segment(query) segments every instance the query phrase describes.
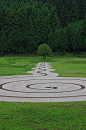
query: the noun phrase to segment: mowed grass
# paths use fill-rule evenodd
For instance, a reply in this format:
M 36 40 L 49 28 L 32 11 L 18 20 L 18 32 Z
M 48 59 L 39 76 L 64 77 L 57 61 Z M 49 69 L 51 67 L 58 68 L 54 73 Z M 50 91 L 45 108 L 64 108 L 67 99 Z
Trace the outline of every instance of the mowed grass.
M 58 58 L 53 62 L 51 62 L 51 64 L 55 70 L 54 72 L 59 73 L 59 77 L 85 77 L 86 79 L 86 58 L 76 58 L 70 57 L 72 58 L 66 57 L 62 58 Z
M 85 130 L 86 128 L 86 102 L 74 102 L 56 103 L 20 103 L 1 102 L 0 105 L 0 130 Z
M 36 66 L 35 65 L 38 61 L 37 57 L 33 57 L 35 56 L 31 57 L 0 57 L 0 76 L 4 76 L 15 75 L 28 75 L 27 71 L 30 71 L 32 67 Z
M 0 102 L 0 130 L 85 130 L 86 128 L 86 101 L 81 101 L 83 102 L 68 102 L 46 103 L 38 103 L 20 102 Z M 62 57 L 50 56 L 52 57 L 47 57 L 46 62 L 51 63 L 52 67 L 56 70 L 53 72 L 59 73 L 59 76 L 62 77 L 85 77 L 86 79 L 86 58 L 70 57 Z M 39 62 L 43 62 L 43 61 L 42 57 L 35 56 L 29 57 L 0 57 L 0 76 L 5 75 L 20 75 L 27 74 L 27 71 L 30 71 L 32 67 L 33 67 Z

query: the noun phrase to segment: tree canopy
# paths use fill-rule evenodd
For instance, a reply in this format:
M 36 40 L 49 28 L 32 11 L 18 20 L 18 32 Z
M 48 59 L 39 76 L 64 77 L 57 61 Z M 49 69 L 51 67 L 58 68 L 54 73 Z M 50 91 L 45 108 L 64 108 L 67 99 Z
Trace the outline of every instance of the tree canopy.
M 52 53 L 52 51 L 50 47 L 46 44 L 42 44 L 38 47 L 37 54 L 43 56 L 43 59 L 47 58 L 46 57 L 46 55 L 51 55 Z

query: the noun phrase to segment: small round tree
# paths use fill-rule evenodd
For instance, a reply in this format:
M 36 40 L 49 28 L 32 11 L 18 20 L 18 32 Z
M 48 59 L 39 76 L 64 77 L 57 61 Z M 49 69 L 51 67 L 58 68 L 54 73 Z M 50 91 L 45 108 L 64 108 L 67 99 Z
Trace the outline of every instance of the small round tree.
M 38 47 L 37 54 L 43 56 L 44 61 L 45 63 L 46 55 L 51 55 L 52 53 L 52 51 L 50 47 L 46 44 L 42 44 Z

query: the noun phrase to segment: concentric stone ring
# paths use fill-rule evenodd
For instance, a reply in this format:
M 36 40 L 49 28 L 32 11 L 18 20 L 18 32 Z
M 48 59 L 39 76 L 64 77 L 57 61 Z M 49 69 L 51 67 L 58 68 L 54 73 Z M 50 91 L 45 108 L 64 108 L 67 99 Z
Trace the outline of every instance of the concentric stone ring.
M 6 76 L 0 77 L 0 101 L 6 101 L 29 102 L 51 102 L 76 101 L 81 101 L 86 100 L 86 78 L 76 78 L 62 77 L 58 77 L 57 78 L 58 74 L 50 72 L 51 71 L 54 69 L 51 69 L 49 64 L 45 63 L 47 64 L 42 63 L 38 63 L 38 64 L 34 71 L 30 71 L 29 73 L 33 73 L 33 75 L 29 75 L 13 76 Z M 45 68 L 46 68 L 46 70 L 42 69 Z M 45 76 L 42 74 L 46 74 Z M 39 73 L 36 72 L 40 71 L 39 72 Z

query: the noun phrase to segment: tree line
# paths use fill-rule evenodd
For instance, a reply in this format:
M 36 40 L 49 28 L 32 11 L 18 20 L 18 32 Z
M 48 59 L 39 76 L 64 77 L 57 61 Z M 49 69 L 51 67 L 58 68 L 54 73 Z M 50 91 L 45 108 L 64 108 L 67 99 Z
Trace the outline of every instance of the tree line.
M 66 1 L 64 4 L 65 11 L 63 14 L 58 10 L 61 6 L 63 10 L 63 4 L 60 3 L 60 0 L 57 0 L 58 4 L 58 9 L 57 8 L 57 4 L 54 3 L 49 1 L 24 0 L 0 0 L 0 51 L 1 55 L 5 54 L 6 53 L 36 53 L 37 49 L 40 44 L 47 43 L 51 48 L 53 52 L 58 52 L 56 51 L 63 52 L 61 51 L 68 52 L 74 52 L 78 53 L 80 51 L 86 51 L 86 16 L 82 17 L 84 18 L 78 18 L 75 14 L 73 18 L 73 10 L 77 15 L 79 14 L 72 9 L 72 14 L 69 7 L 69 16 L 67 16 L 66 12 L 67 7 L 65 5 Z M 70 0 L 73 2 L 76 0 Z M 64 17 L 68 19 L 64 20 Z M 75 5 L 74 8 L 76 8 Z M 56 2 L 55 0 L 53 1 Z M 72 21 L 71 19 L 72 16 Z

